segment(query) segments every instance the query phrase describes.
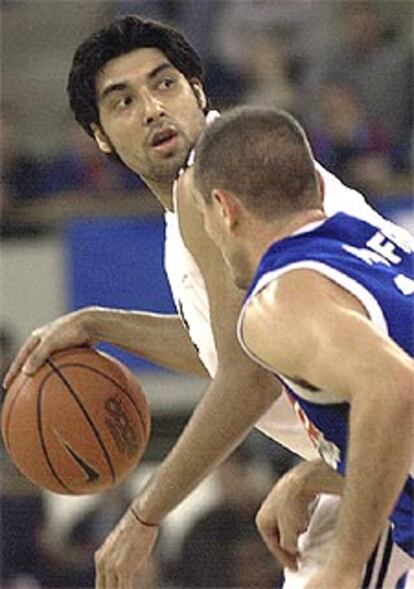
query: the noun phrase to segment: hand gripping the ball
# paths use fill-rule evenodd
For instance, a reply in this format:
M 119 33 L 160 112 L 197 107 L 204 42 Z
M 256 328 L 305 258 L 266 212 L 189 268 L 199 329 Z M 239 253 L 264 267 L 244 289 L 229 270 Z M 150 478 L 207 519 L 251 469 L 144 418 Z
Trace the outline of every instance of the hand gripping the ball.
M 3 386 L 7 389 L 20 371 L 28 375 L 33 375 L 52 353 L 58 351 L 71 347 L 92 343 L 93 340 L 88 330 L 88 323 L 89 311 L 86 309 L 65 315 L 33 331 L 21 347 L 5 376 L 3 382 Z

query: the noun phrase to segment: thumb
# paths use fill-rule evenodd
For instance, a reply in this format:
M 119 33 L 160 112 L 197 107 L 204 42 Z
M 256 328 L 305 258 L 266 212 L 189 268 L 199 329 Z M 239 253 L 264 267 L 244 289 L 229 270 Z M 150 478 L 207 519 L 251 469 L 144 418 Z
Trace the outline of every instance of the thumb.
M 299 528 L 301 526 L 290 526 L 290 529 L 285 529 L 280 531 L 280 545 L 282 549 L 293 555 L 298 556 L 298 539 L 301 532 Z
M 259 531 L 266 546 L 271 553 L 279 562 L 283 567 L 287 567 L 296 571 L 298 567 L 297 560 L 297 553 L 293 554 L 283 548 L 280 541 L 280 531 L 276 526 L 272 528 L 260 526 Z

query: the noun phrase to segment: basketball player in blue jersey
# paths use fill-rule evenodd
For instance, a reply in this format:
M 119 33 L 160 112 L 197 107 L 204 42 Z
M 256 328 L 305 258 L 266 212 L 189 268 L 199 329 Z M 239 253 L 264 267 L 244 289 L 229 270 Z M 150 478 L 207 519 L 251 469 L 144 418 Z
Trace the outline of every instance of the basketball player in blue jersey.
M 342 498 L 334 535 L 325 564 L 305 585 L 306 589 L 356 589 L 360 587 L 394 587 L 414 563 L 414 328 L 414 240 L 390 227 L 385 229 L 340 212 L 328 219 L 321 204 L 312 153 L 303 130 L 289 114 L 269 109 L 241 108 L 227 114 L 207 127 L 197 147 L 193 171 L 195 188 L 194 195 L 205 219 L 205 228 L 222 252 L 236 284 L 247 292 L 239 319 L 238 335 L 243 348 L 256 362 L 277 375 L 317 446 L 327 471 L 334 470 Z M 279 522 L 272 503 L 277 490 L 266 499 L 258 515 L 258 524 L 266 544 L 278 556 L 281 546 Z M 379 550 L 385 554 L 380 567 L 374 565 Z M 385 538 L 380 537 L 388 519 L 391 524 Z M 289 546 L 293 554 L 298 546 Z
M 166 367 L 189 374 L 209 375 L 212 381 L 176 446 L 120 523 L 97 556 L 97 586 L 113 589 L 125 585 L 150 551 L 158 532 L 157 524 L 241 441 L 261 416 L 260 427 L 271 437 L 307 459 L 315 457 L 316 453 L 301 430 L 293 425 L 294 413 L 281 393 L 281 384 L 242 351 L 236 336 L 236 322 L 243 295 L 233 284 L 219 251 L 205 233 L 202 217 L 194 205 L 191 189 L 191 173 L 182 174 L 173 196 L 173 186 L 180 168 L 186 163 L 189 153 L 205 126 L 216 115 L 208 110 L 208 102 L 203 89 L 203 67 L 195 51 L 177 31 L 157 23 L 130 16 L 117 20 L 85 41 L 76 52 L 69 80 L 69 97 L 76 119 L 104 153 L 118 159 L 141 177 L 164 208 L 166 221 L 166 269 L 175 300 L 185 318 L 115 309 L 87 308 L 60 318 L 36 330 L 23 345 L 6 378 L 6 387 L 21 368 L 31 375 L 52 351 L 84 343 L 110 342 Z M 332 527 L 338 503 L 325 495 L 314 512 L 302 553 L 308 566 L 300 568 L 299 576 L 286 585 L 286 589 L 298 589 L 303 586 L 303 576 L 319 566 L 326 551 L 326 521 Z M 351 210 L 357 215 L 385 222 L 367 204 L 361 195 L 346 186 L 316 163 L 321 189 L 321 199 L 328 215 L 340 210 Z M 289 491 L 303 479 L 299 471 L 284 488 L 286 497 L 293 495 Z M 282 513 L 297 512 L 278 492 Z M 319 534 L 318 520 L 322 522 L 323 539 Z M 238 420 L 227 419 L 237 411 Z M 319 476 L 321 485 L 327 478 Z

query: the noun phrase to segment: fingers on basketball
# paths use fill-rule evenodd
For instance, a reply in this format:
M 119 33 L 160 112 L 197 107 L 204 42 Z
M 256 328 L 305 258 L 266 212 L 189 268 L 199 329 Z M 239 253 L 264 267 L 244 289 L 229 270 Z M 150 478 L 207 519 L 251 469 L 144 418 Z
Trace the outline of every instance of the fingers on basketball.
M 125 479 L 139 463 L 147 445 L 150 432 L 150 414 L 146 397 L 135 375 L 125 366 L 111 357 L 102 354 L 89 347 L 78 347 L 55 353 L 31 377 L 19 371 L 7 392 L 2 411 L 2 435 L 10 457 L 22 474 L 40 487 L 62 494 L 89 494 L 103 491 Z

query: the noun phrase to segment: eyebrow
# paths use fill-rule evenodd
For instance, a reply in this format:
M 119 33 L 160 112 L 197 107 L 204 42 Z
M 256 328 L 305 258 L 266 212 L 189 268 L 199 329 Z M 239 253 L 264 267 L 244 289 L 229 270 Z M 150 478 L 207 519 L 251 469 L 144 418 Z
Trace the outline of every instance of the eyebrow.
M 110 84 L 104 89 L 99 98 L 99 101 L 103 101 L 109 95 L 115 92 L 119 92 L 128 89 L 129 83 L 122 81 Z M 150 71 L 147 77 L 150 80 L 154 79 L 159 73 L 167 69 L 174 69 L 174 67 L 171 63 L 167 62 L 163 62 Z

